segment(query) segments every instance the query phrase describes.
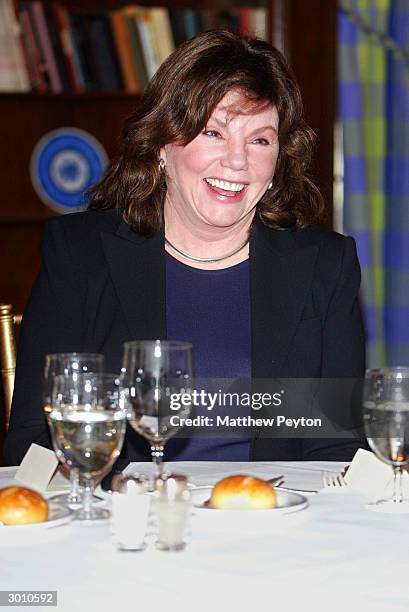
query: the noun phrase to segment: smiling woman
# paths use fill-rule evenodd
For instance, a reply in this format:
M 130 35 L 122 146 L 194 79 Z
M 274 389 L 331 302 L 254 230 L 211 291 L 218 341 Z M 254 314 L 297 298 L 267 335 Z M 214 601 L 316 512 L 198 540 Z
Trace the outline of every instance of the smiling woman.
M 124 127 L 119 149 L 99 184 L 90 193 L 90 211 L 50 220 L 44 240 L 43 266 L 23 319 L 10 428 L 5 450 L 9 462 L 18 463 L 31 442 L 51 445 L 41 406 L 41 383 L 44 355 L 57 352 L 80 351 L 104 353 L 107 371 L 119 371 L 124 341 L 163 338 L 193 342 L 196 378 L 207 379 L 206 393 L 224 391 L 218 379 L 246 379 L 245 392 L 253 386 L 249 379 L 344 377 L 361 377 L 364 367 L 364 342 L 358 299 L 360 273 L 353 240 L 319 227 L 323 211 L 322 197 L 307 175 L 314 137 L 303 118 L 300 91 L 283 56 L 267 42 L 222 31 L 208 31 L 182 44 L 159 68 Z M 242 435 L 195 437 L 169 441 L 165 459 L 268 460 L 324 459 L 349 460 L 361 441 L 343 435 L 340 439 L 276 436 L 260 438 L 256 429 Z M 132 430 L 128 432 L 122 454 L 137 461 L 149 457 L 148 444 Z M 223 412 L 227 419 L 250 418 L 254 410 L 249 406 Z M 279 409 L 289 417 L 292 406 L 286 405 Z M 196 416 L 206 414 L 206 406 L 199 405 Z

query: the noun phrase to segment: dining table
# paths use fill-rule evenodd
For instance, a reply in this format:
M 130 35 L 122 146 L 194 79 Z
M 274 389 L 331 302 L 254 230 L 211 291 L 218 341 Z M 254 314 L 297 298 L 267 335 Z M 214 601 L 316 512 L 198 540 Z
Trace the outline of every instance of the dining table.
M 180 551 L 157 550 L 153 537 L 148 538 L 146 549 L 139 551 L 120 551 L 113 540 L 109 520 L 89 522 L 75 520 L 53 528 L 0 527 L 0 591 L 57 591 L 57 611 L 136 612 L 214 612 L 288 612 L 303 611 L 388 612 L 409 610 L 409 515 L 371 512 L 363 495 L 346 487 L 323 487 L 324 475 L 341 472 L 346 464 L 335 462 L 168 462 L 165 469 L 186 475 L 193 488 L 213 485 L 223 477 L 233 474 L 247 474 L 266 479 L 283 474 L 286 487 L 317 492 L 305 493 L 309 505 L 298 512 L 286 514 L 254 510 L 238 513 L 193 507 L 190 538 L 185 549 Z M 15 467 L 0 468 L 0 487 L 14 484 Z M 126 473 L 151 474 L 154 466 L 148 463 L 131 463 Z M 106 492 L 103 504 L 110 505 L 110 494 Z M 25 609 L 41 609 L 34 605 L 26 605 Z

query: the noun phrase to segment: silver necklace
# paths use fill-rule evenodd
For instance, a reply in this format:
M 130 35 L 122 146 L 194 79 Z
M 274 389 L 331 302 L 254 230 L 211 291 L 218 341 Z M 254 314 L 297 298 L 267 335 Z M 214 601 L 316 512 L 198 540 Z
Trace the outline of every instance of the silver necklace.
M 216 258 L 200 258 L 192 256 L 182 251 L 174 245 L 165 237 L 165 243 L 180 255 L 188 260 L 201 263 L 209 263 L 218 262 L 229 258 L 236 254 L 240 251 L 248 244 L 249 240 L 247 239 L 240 247 L 226 255 Z

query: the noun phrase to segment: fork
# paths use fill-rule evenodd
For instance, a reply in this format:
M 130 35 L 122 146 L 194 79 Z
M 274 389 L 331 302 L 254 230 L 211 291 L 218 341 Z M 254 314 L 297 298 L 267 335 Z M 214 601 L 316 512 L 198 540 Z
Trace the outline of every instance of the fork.
M 275 486 L 279 486 L 279 485 L 284 483 L 284 477 L 283 475 L 279 475 L 279 476 L 274 477 L 267 480 L 268 483 Z
M 285 481 L 284 476 L 280 476 L 266 480 L 271 484 L 275 486 L 274 487 L 279 489 L 283 491 L 291 492 L 295 492 L 309 494 L 316 494 L 320 491 L 314 490 L 297 489 L 283 486 L 283 485 Z
M 345 470 L 344 472 L 338 473 L 324 472 L 322 476 L 324 486 L 330 488 L 334 488 L 345 487 L 349 486 L 345 479 L 344 474 L 345 476 Z

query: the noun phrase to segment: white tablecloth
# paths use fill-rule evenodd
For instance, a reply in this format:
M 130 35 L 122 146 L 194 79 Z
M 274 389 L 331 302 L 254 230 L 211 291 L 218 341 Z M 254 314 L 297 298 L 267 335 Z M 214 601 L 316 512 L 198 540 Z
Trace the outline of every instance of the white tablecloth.
M 309 497 L 310 507 L 304 511 L 271 520 L 257 520 L 257 512 L 249 513 L 245 522 L 219 520 L 204 514 L 193 518 L 191 542 L 184 552 L 159 552 L 153 545 L 143 552 L 118 552 L 112 543 L 107 522 L 87 526 L 76 522 L 50 530 L 33 530 L 23 534 L 11 533 L 11 528 L 0 528 L 0 590 L 58 590 L 58 611 L 173 612 L 193 611 L 260 612 L 304 610 L 314 612 L 340 610 L 351 612 L 409 610 L 408 562 L 409 552 L 409 515 L 388 515 L 367 511 L 363 498 L 350 492 L 324 492 Z M 176 471 L 184 472 L 194 484 L 211 484 L 227 473 L 249 473 L 266 477 L 284 473 L 288 486 L 308 489 L 321 488 L 322 470 L 340 470 L 343 464 L 315 462 L 295 463 L 239 463 L 188 462 L 169 465 Z M 14 471 L 3 467 L 0 471 L 0 486 L 7 484 Z M 136 468 L 146 473 L 151 466 L 139 463 Z

